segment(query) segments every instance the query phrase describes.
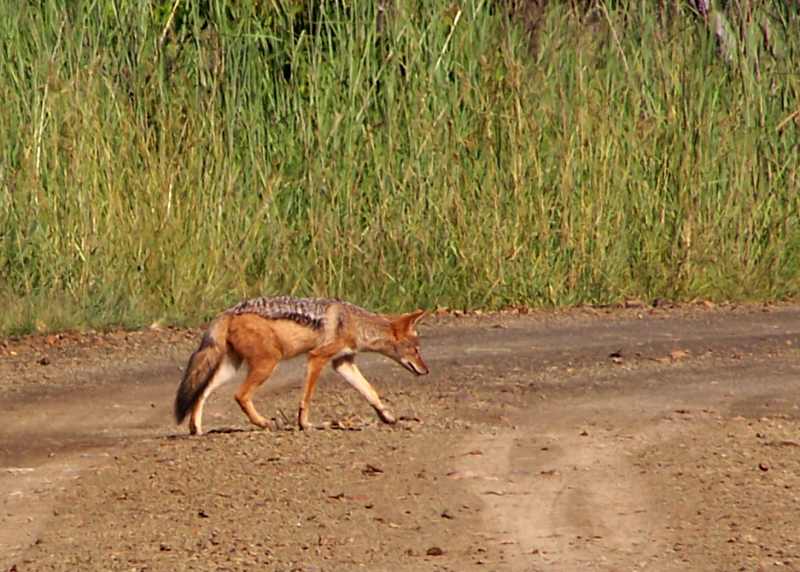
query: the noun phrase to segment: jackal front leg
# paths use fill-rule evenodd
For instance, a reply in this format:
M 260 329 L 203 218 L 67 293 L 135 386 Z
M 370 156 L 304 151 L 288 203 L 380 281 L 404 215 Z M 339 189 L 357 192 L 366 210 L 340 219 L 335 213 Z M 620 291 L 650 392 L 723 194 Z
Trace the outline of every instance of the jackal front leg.
M 352 356 L 347 356 L 336 359 L 333 363 L 334 370 L 340 375 L 364 397 L 372 406 L 382 421 L 388 424 L 394 424 L 396 421 L 395 417 L 384 407 L 377 393 L 355 364 Z

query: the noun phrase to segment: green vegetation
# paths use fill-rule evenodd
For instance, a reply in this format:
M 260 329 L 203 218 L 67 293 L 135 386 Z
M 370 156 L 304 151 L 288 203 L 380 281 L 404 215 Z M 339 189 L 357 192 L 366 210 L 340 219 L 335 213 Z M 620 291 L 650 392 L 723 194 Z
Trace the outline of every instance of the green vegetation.
M 800 43 L 798 7 L 780 1 L 736 2 L 703 20 L 682 2 L 662 14 L 656 2 L 610 2 L 585 15 L 554 1 L 539 22 L 534 50 L 521 24 L 498 3 L 485 0 L 390 2 L 382 20 L 374 11 L 379 2 L 266 2 L 222 0 L 149 2 L 41 0 L 0 5 L 0 332 L 201 320 L 246 296 L 273 293 L 339 296 L 376 309 L 445 306 L 467 308 L 612 302 L 626 298 L 778 299 L 800 293 L 800 118 Z

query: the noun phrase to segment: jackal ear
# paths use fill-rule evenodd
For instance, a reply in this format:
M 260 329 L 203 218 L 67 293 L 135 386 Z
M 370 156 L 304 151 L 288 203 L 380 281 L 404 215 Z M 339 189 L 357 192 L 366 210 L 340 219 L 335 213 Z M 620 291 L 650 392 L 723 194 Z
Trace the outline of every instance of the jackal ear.
M 406 315 L 410 318 L 410 326 L 414 327 L 413 326 L 421 319 L 426 316 L 427 312 L 423 309 L 418 309 Z
M 412 312 L 400 315 L 393 321 L 395 330 L 398 333 L 409 333 L 416 334 L 415 326 L 418 321 L 426 315 L 426 310 L 419 309 Z

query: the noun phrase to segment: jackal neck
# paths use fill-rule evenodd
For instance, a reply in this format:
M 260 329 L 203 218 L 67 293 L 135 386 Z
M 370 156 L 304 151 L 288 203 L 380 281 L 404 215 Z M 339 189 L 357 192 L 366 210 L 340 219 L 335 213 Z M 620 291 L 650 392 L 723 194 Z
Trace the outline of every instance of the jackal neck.
M 359 351 L 376 352 L 381 352 L 386 348 L 388 341 L 393 336 L 391 323 L 386 317 L 373 313 L 365 312 L 355 323 L 354 333 Z

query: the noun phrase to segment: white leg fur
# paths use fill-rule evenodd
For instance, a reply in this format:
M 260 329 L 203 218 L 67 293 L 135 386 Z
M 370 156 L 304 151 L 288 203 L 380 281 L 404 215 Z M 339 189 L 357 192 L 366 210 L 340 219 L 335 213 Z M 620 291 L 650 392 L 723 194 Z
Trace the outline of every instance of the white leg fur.
M 338 364 L 334 367 L 335 371 L 339 374 L 369 402 L 385 423 L 394 423 L 395 419 L 384 407 L 377 393 L 367 380 L 361 373 L 357 366 L 351 361 L 345 361 Z
M 234 379 L 239 368 L 239 364 L 236 364 L 230 360 L 228 356 L 225 356 L 212 379 L 193 408 L 190 420 L 190 433 L 198 435 L 202 435 L 202 415 L 205 402 L 210 395 L 218 388 Z

